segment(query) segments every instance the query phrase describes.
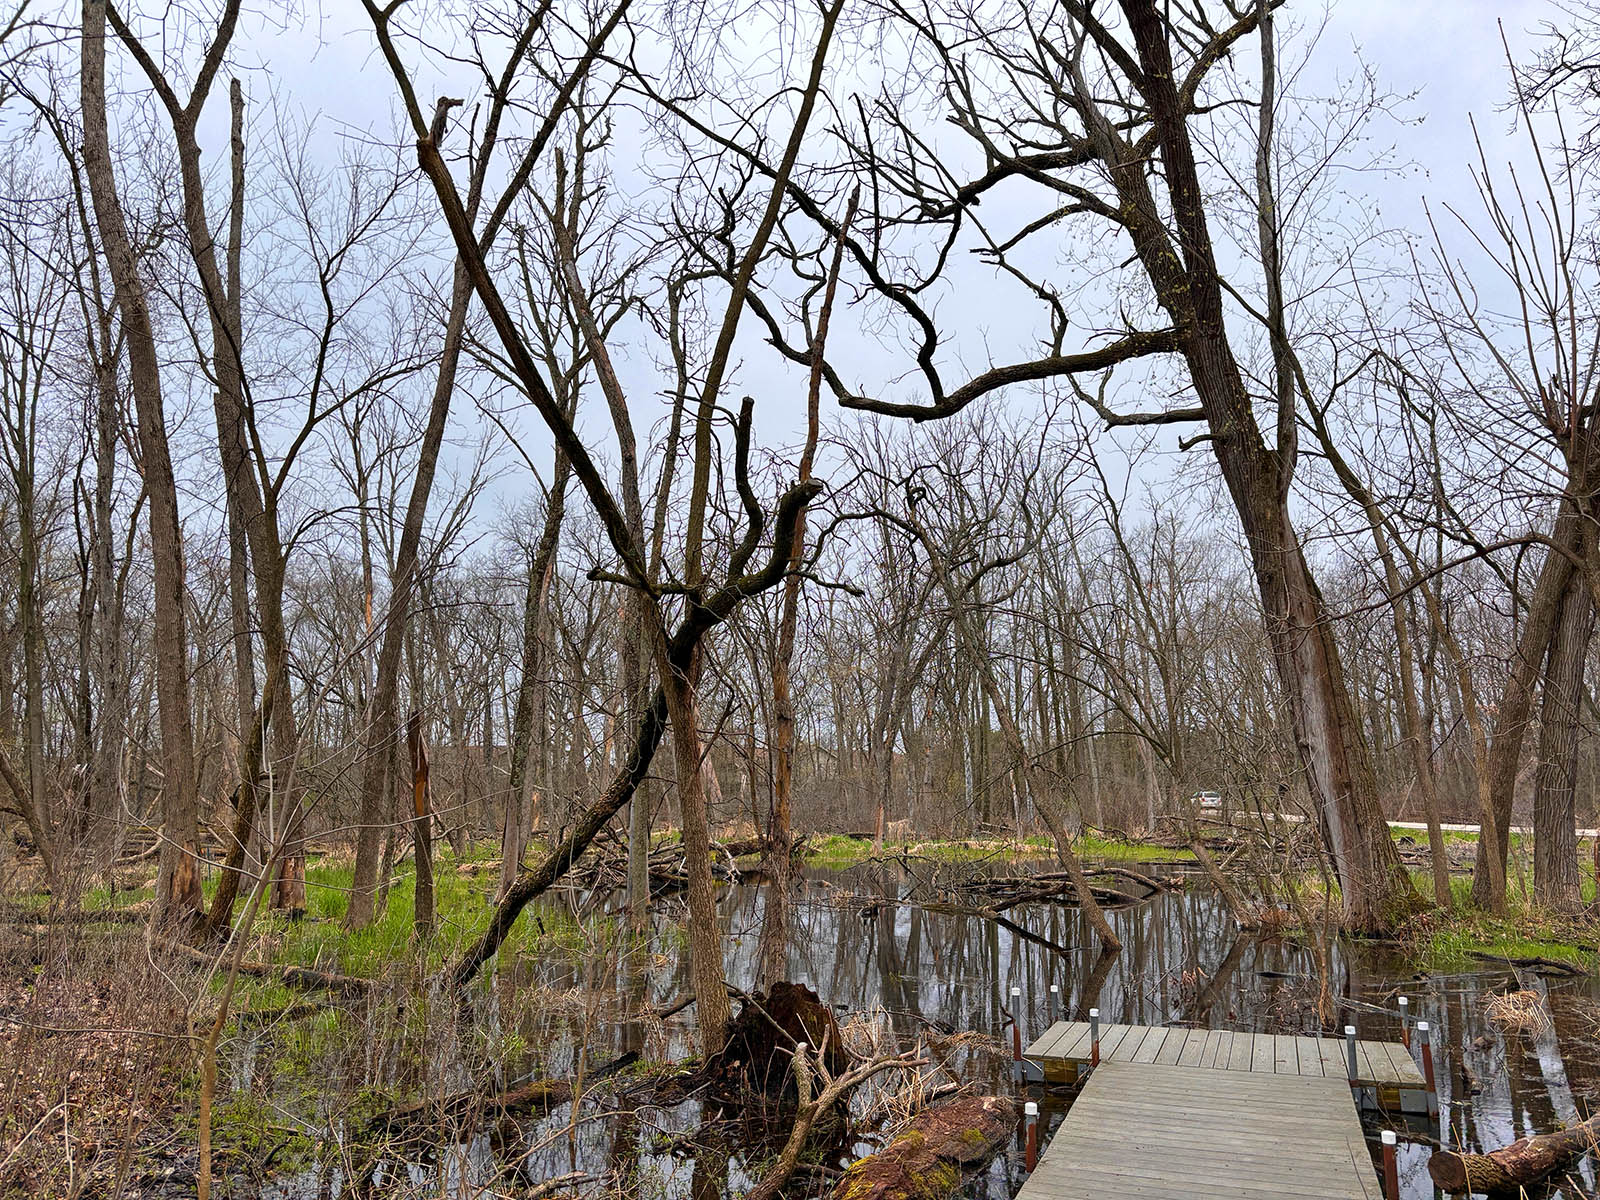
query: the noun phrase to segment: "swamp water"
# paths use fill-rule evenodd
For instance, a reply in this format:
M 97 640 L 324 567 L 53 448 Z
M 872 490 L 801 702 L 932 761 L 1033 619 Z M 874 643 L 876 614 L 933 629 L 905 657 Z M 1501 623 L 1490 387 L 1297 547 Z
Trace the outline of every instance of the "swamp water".
M 1019 905 L 996 920 L 941 909 L 940 869 L 915 863 L 804 871 L 793 892 L 786 978 L 811 986 L 841 1017 L 910 1043 L 964 1030 L 985 1036 L 950 1059 L 960 1080 L 1010 1095 L 1010 992 L 1021 989 L 1024 1042 L 1047 1027 L 1055 1005 L 1079 1020 L 1095 1006 L 1106 1023 L 1177 1024 L 1278 1033 L 1319 1033 L 1317 952 L 1291 939 L 1239 934 L 1220 901 L 1202 881 L 1108 913 L 1126 948 L 1116 957 L 1098 955 L 1079 911 L 1047 902 Z M 677 1061 L 694 1053 L 693 1008 L 666 1020 L 636 1016 L 649 1005 L 664 1009 L 691 990 L 681 908 L 662 906 L 646 944 L 628 939 L 615 922 L 574 919 L 580 909 L 599 909 L 604 898 L 573 895 L 521 918 L 610 931 L 569 938 L 557 952 L 508 956 L 479 990 L 467 1033 L 440 1009 L 383 1021 L 351 1014 L 324 1015 L 339 1027 L 312 1039 L 288 1026 L 254 1036 L 235 1052 L 234 1087 L 269 1094 L 277 1115 L 344 1136 L 357 1120 L 351 1098 L 366 1089 L 445 1095 L 482 1085 L 486 1070 L 468 1071 L 465 1062 L 493 1063 L 494 1087 L 511 1087 L 529 1078 L 569 1078 L 633 1051 L 649 1062 Z M 1400 1040 L 1393 998 L 1406 994 L 1414 1017 L 1433 1024 L 1440 1088 L 1457 1149 L 1492 1149 L 1586 1116 L 1600 1103 L 1600 987 L 1593 978 L 1549 979 L 1488 964 L 1462 973 L 1421 975 L 1383 945 L 1340 943 L 1332 948 L 1329 992 L 1338 1008 L 1332 1028 L 1354 1023 L 1362 1038 Z M 655 1105 L 622 1094 L 514 1125 L 475 1132 L 439 1161 L 391 1164 L 366 1186 L 353 1188 L 340 1153 L 276 1178 L 260 1194 L 288 1200 L 355 1195 L 511 1196 L 531 1184 L 571 1174 L 573 1194 L 699 1200 L 743 1196 L 781 1145 L 786 1129 L 737 1112 L 709 1126 L 699 1099 Z M 727 980 L 739 988 L 753 988 L 768 887 L 742 882 L 721 889 Z M 1495 994 L 1520 987 L 1544 993 L 1551 1026 L 1535 1034 L 1501 1034 L 1483 1008 Z M 964 1191 L 972 1200 L 1006 1200 L 1025 1180 L 1019 1139 Z M 1400 1175 L 1405 1198 L 1433 1196 L 1425 1144 L 1407 1143 L 1401 1130 Z M 1071 1104 L 1069 1092 L 1035 1086 L 1028 1093 L 1042 1108 L 1043 1148 Z M 1595 1167 L 1586 1161 L 1565 1188 L 1546 1193 L 1572 1200 L 1595 1190 Z M 791 1195 L 826 1195 L 832 1189 L 826 1170 L 791 1180 Z M 870 1139 L 842 1149 L 843 1161 L 876 1148 Z M 1010 874 L 1051 865 L 1008 862 L 993 871 Z M 1183 867 L 1166 863 L 1137 869 L 1164 876 Z M 1369 1149 L 1376 1153 L 1378 1126 L 1368 1117 Z

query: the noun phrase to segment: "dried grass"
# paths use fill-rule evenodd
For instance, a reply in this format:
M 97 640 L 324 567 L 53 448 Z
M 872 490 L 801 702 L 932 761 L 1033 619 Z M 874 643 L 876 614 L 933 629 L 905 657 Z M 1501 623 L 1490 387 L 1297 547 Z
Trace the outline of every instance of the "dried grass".
M 1525 989 L 1496 995 L 1486 1000 L 1483 1007 L 1487 1019 L 1504 1033 L 1540 1037 L 1552 1028 L 1551 1018 L 1543 993 L 1533 990 Z

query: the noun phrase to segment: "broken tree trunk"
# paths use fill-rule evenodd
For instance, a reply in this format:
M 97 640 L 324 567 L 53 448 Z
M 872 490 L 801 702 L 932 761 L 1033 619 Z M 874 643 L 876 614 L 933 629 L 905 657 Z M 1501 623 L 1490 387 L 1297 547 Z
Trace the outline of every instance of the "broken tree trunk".
M 1431 1156 L 1427 1169 L 1435 1184 L 1449 1194 L 1513 1192 L 1537 1183 L 1582 1155 L 1595 1149 L 1600 1140 L 1600 1113 L 1586 1121 L 1561 1131 L 1521 1139 L 1501 1149 L 1481 1154 L 1438 1151 Z
M 833 1200 L 935 1200 L 955 1193 L 965 1175 L 987 1161 L 1010 1137 L 1018 1121 L 1016 1104 L 1006 1097 L 961 1097 L 923 1110 L 883 1151 L 857 1161 L 847 1170 L 832 1194 Z

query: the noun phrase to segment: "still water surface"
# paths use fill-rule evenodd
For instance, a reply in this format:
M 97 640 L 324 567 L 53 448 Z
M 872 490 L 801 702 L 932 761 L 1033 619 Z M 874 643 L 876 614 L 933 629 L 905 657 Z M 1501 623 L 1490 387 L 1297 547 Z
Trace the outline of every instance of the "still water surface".
M 1011 988 L 1020 988 L 1024 1041 L 1039 1033 L 1061 1009 L 1078 1019 L 1097 1006 L 1105 1022 L 1188 1025 L 1276 1033 L 1322 1033 L 1316 951 L 1289 938 L 1264 939 L 1239 933 L 1218 899 L 1201 881 L 1108 914 L 1126 948 L 1116 957 L 1099 956 L 1078 910 L 1053 904 L 1026 904 L 1005 912 L 1006 923 L 940 908 L 939 869 L 915 863 L 807 871 L 795 887 L 786 976 L 810 986 L 842 1015 L 867 1008 L 907 1041 L 965 1029 L 992 1036 L 997 1053 L 961 1053 L 963 1078 L 1008 1092 Z M 1587 1116 L 1600 1097 L 1600 990 L 1593 979 L 1550 979 L 1493 967 L 1449 975 L 1419 975 L 1386 946 L 1340 943 L 1330 950 L 1329 990 L 1338 1009 L 1332 1028 L 1354 1023 L 1362 1038 L 1399 1040 L 1394 997 L 1407 994 L 1414 1017 L 1432 1022 L 1440 1057 L 1440 1089 L 1456 1145 L 1483 1150 Z M 566 954 L 511 958 L 484 987 L 473 1026 L 488 1035 L 498 1085 L 592 1069 L 628 1050 L 658 1062 L 693 1054 L 693 1009 L 664 1022 L 630 1018 L 646 1005 L 665 1006 L 690 990 L 682 930 L 670 905 L 657 917 L 646 953 L 615 953 L 592 941 Z M 463 1145 L 447 1164 L 395 1164 L 385 1191 L 490 1184 L 508 1168 L 530 1182 L 578 1171 L 647 1199 L 738 1197 L 752 1184 L 739 1136 L 710 1146 L 692 1136 L 704 1119 L 698 1101 L 662 1108 L 626 1105 L 626 1113 L 564 1111 L 520 1129 L 510 1143 L 486 1133 Z M 415 1087 L 421 1076 L 439 1089 L 467 1088 L 472 1080 L 459 1039 L 381 1039 L 318 1068 L 343 1077 L 345 1089 Z M 753 988 L 768 886 L 736 883 L 722 891 L 728 980 L 740 988 Z M 1483 1014 L 1486 999 L 1515 986 L 1544 992 L 1553 1027 L 1537 1037 L 1502 1035 Z M 1008 1199 L 1026 1176 L 1016 1146 L 966 1190 L 974 1200 Z M 276 1183 L 281 1197 L 337 1196 L 348 1191 L 338 1161 Z M 1406 1142 L 1402 1131 L 1401 1178 L 1407 1199 L 1435 1195 L 1426 1172 L 1427 1145 Z M 236 1084 L 265 1087 L 257 1069 L 273 1048 L 258 1041 L 242 1048 Z M 1034 1088 L 1049 1133 L 1071 1105 L 1069 1093 Z M 1586 1163 L 1564 1194 L 1570 1200 L 1595 1189 L 1594 1168 Z M 827 1194 L 826 1178 L 813 1178 L 812 1194 Z M 1181 867 L 1141 867 L 1167 876 Z

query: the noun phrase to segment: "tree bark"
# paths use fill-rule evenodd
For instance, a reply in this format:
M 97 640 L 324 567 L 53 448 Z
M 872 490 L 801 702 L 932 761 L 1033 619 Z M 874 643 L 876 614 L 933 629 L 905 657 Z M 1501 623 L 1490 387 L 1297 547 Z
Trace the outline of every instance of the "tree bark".
M 1506 903 L 1506 867 L 1509 851 L 1509 834 L 1522 749 L 1531 714 L 1535 686 L 1574 566 L 1566 550 L 1577 555 L 1584 542 L 1582 520 L 1574 504 L 1564 499 L 1552 533 L 1553 548 L 1548 550 L 1530 597 L 1522 631 L 1499 702 L 1492 744 L 1488 749 L 1486 777 L 1483 782 L 1483 808 L 1474 863 L 1472 897 L 1475 904 L 1495 913 L 1504 913 Z
M 420 712 L 414 709 L 410 714 L 407 725 L 407 740 L 412 776 L 413 818 L 411 822 L 415 861 L 414 926 L 417 941 L 424 944 L 433 934 L 435 918 L 434 887 L 432 856 L 431 808 L 429 790 L 430 769 L 426 744 L 422 733 Z

